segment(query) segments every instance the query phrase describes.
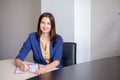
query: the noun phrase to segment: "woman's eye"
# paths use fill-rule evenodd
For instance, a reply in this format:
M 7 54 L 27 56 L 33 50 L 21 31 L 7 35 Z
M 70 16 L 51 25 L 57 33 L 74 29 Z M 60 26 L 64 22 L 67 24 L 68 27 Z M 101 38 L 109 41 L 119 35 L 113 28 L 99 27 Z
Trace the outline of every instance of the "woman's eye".
M 50 23 L 46 23 L 49 25 L 50 25 Z
M 41 22 L 41 24 L 45 24 L 45 22 Z

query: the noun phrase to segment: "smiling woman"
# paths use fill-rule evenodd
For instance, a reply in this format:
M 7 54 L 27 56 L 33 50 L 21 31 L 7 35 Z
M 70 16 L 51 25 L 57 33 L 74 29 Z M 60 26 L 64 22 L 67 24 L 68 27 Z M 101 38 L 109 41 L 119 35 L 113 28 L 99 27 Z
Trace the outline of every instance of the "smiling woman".
M 30 34 L 27 39 L 24 43 L 20 51 L 19 52 L 18 56 L 16 57 L 15 62 L 16 66 L 18 66 L 22 71 L 26 70 L 26 68 L 24 64 L 23 63 L 24 60 L 28 54 L 31 49 L 33 52 L 33 58 L 35 63 L 46 65 L 42 67 L 37 71 L 36 70 L 36 74 L 42 74 L 48 72 L 50 69 L 58 67 L 59 68 L 61 68 L 62 67 L 60 61 L 61 63 L 62 51 L 63 44 L 62 37 L 60 35 L 56 34 L 55 21 L 54 17 L 51 13 L 47 12 L 43 12 L 45 13 L 41 14 L 38 21 L 37 32 L 34 32 L 30 33 Z

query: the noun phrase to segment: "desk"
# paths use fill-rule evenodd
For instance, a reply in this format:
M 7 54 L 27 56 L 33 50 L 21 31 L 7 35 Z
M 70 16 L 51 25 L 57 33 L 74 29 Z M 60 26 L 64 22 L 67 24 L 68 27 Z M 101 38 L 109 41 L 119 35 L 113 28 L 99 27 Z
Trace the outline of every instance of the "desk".
M 29 74 L 14 74 L 14 72 L 16 68 L 14 59 L 10 59 L 8 60 L 0 60 L 0 80 L 24 80 L 31 77 L 36 76 L 38 75 L 36 74 L 31 74 L 33 73 Z M 29 64 L 33 64 L 34 63 L 28 62 L 25 63 Z M 49 71 L 52 71 L 58 69 L 56 68 L 51 70 Z
M 90 62 L 82 63 L 75 65 L 70 66 L 54 71 L 40 75 L 27 79 L 28 80 L 120 80 L 120 56 L 117 57 L 105 58 L 104 59 L 96 60 Z

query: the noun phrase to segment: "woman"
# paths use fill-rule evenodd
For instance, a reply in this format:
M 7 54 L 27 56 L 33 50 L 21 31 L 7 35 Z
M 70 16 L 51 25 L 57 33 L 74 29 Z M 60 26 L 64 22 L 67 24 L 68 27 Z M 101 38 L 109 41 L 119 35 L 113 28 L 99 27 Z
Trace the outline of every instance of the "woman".
M 37 32 L 31 33 L 27 39 L 24 43 L 17 57 L 16 56 L 15 62 L 16 66 L 20 68 L 20 69 L 24 71 L 29 69 L 28 65 L 27 67 L 25 66 L 23 60 L 24 62 L 24 60 L 28 54 L 31 49 L 33 52 L 33 58 L 35 63 L 46 65 L 42 67 L 37 71 L 36 70 L 36 74 L 41 74 L 46 72 L 53 68 L 57 67 L 60 68 L 62 67 L 60 62 L 61 62 L 62 53 L 62 49 L 63 45 L 62 38 L 58 35 L 56 34 L 55 23 L 54 16 L 50 13 L 46 12 L 42 14 L 39 18 L 38 23 Z

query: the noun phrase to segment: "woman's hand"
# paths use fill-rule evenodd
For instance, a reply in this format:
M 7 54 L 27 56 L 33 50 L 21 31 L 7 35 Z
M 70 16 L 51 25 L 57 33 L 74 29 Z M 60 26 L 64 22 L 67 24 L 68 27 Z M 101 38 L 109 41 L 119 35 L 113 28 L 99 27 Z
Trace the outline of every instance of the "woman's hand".
M 24 63 L 22 64 L 21 64 L 20 68 L 19 66 L 20 70 L 25 71 L 27 71 L 31 68 L 29 66 Z
M 46 67 L 42 67 L 37 71 L 36 72 L 37 76 L 38 75 L 48 72 L 48 69 L 44 68 Z
M 24 63 L 24 62 L 19 59 L 15 59 L 15 63 L 16 67 L 19 67 L 21 69 L 19 70 L 25 71 L 29 70 L 30 67 Z
M 49 64 L 45 65 L 46 66 L 40 67 L 40 68 L 37 72 L 36 70 L 36 74 L 39 74 L 37 75 L 45 73 L 52 69 L 57 67 L 58 66 L 60 62 L 57 60 L 55 60 Z

